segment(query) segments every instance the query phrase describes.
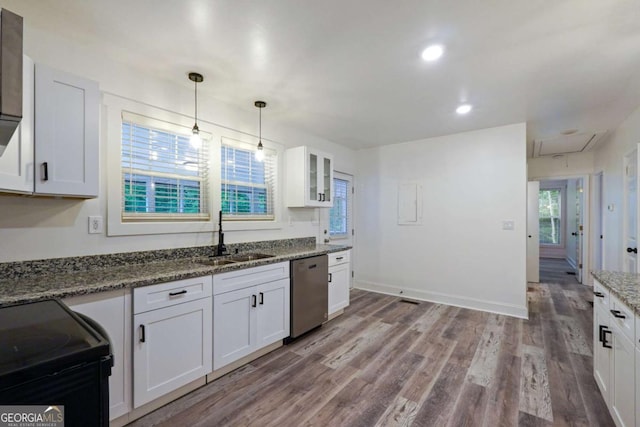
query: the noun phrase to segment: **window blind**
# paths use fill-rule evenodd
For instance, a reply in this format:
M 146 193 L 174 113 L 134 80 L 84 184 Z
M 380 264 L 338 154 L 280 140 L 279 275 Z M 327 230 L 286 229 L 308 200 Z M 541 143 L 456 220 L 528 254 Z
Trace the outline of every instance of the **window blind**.
M 146 118 L 134 121 L 138 116 L 123 114 L 122 131 L 122 161 L 121 165 L 122 177 L 122 221 L 150 221 L 209 220 L 208 182 L 209 174 L 208 145 L 204 140 L 200 147 L 191 146 L 189 129 L 180 129 L 181 133 L 176 132 L 176 125 Z
M 221 149 L 221 204 L 224 218 L 228 220 L 274 220 L 274 203 L 277 174 L 277 156 L 275 151 L 264 148 L 265 157 L 262 162 L 255 159 L 255 146 L 226 138 L 222 138 Z

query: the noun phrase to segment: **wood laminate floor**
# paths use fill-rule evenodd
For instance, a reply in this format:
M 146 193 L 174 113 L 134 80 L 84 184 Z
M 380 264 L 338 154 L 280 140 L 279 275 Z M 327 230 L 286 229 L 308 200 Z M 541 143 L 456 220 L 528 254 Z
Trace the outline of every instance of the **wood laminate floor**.
M 413 304 L 394 297 L 357 290 L 351 292 L 351 304 L 343 315 L 292 344 L 279 349 L 160 409 L 135 422 L 134 426 L 481 426 L 614 426 L 592 376 L 592 294 L 590 288 L 576 283 L 552 283 L 530 284 L 528 290 L 530 317 L 528 321 L 504 316 L 426 302 Z

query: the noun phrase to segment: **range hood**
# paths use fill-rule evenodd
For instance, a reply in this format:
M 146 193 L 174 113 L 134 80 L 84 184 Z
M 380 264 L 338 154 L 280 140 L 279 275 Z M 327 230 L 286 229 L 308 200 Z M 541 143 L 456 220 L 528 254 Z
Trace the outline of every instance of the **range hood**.
M 22 93 L 23 83 L 22 79 L 23 65 L 23 18 L 5 9 L 0 9 L 0 157 L 3 154 L 22 118 Z

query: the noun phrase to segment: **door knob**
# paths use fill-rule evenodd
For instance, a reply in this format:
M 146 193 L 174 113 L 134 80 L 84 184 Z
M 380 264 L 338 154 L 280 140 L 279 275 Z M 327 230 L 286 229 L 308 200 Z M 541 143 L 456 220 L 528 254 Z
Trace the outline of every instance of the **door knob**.
M 532 236 L 533 235 L 528 235 L 528 238 L 531 238 Z
M 636 253 L 637 255 L 637 248 L 633 248 L 627 247 L 626 249 L 627 253 Z
M 572 232 L 571 235 L 573 236 L 577 236 L 577 233 L 576 232 Z

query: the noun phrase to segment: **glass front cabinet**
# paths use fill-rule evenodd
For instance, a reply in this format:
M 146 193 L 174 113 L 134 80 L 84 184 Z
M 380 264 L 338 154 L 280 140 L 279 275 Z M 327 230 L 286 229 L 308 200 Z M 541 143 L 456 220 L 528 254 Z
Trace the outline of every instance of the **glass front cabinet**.
M 288 207 L 333 207 L 333 157 L 326 153 L 304 146 L 287 149 L 285 157 L 286 163 L 286 194 Z

